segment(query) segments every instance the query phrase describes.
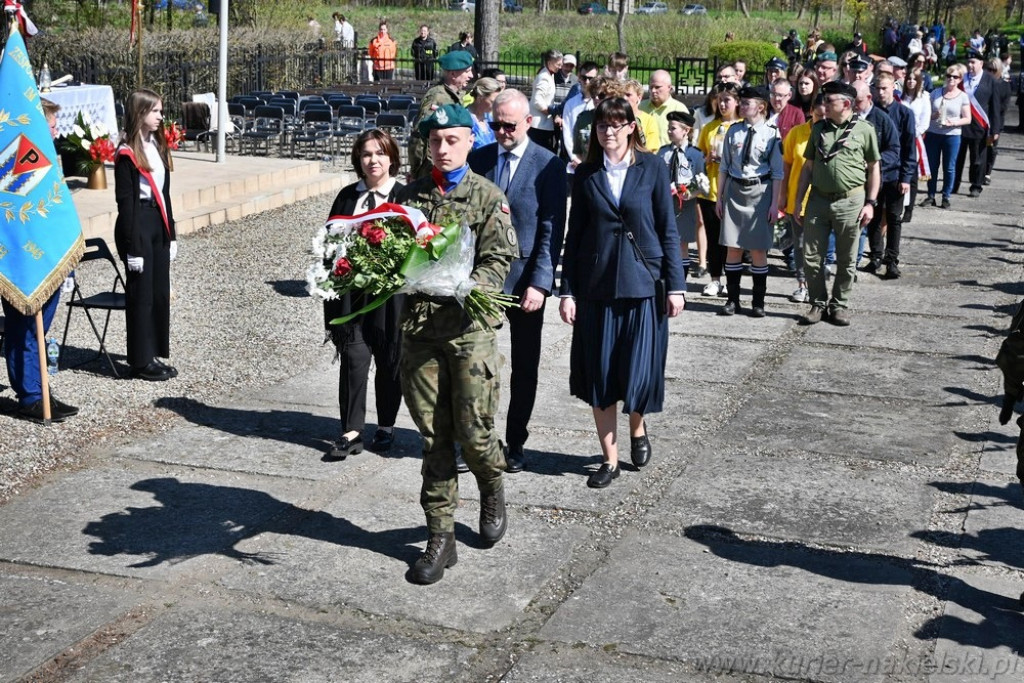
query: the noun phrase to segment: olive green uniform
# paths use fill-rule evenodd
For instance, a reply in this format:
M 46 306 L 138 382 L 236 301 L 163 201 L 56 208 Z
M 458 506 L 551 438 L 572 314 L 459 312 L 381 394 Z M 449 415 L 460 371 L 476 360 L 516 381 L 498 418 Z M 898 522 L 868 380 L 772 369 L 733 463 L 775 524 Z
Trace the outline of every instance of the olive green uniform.
M 454 512 L 458 503 L 458 477 L 455 460 L 455 443 L 461 444 L 463 457 L 476 479 L 482 495 L 501 491 L 505 461 L 494 430 L 494 416 L 498 406 L 499 380 L 499 358 L 495 331 L 502 319 L 490 319 L 487 326 L 474 323 L 455 299 L 409 295 L 402 323 L 403 339 L 401 365 L 403 394 L 410 413 L 424 439 L 423 452 L 421 502 L 431 535 L 454 532 Z M 444 195 L 429 176 L 413 182 L 400 193 L 398 202 L 420 208 L 433 223 L 450 214 L 462 218 L 476 234 L 474 267 L 471 277 L 481 289 L 500 293 L 518 250 L 507 203 L 498 187 L 468 170 L 463 180 Z
M 409 157 L 410 179 L 416 179 L 430 176 L 432 167 L 427 139 L 421 137 L 418 128 L 421 121 L 429 116 L 439 107 L 447 104 L 462 105 L 462 95 L 443 83 L 431 87 L 423 96 L 417 118 L 412 122 L 409 146 Z
M 856 271 L 856 256 L 861 229 L 859 217 L 865 202 L 866 165 L 881 159 L 877 139 L 872 125 L 861 119 L 855 122 L 845 143 L 834 157 L 824 161 L 820 150 L 831 151 L 845 129 L 826 119 L 815 124 L 803 156 L 812 161 L 809 199 L 805 208 L 804 229 L 805 275 L 807 279 L 810 303 L 821 308 L 848 308 Z M 830 231 L 836 234 L 837 270 L 830 300 L 823 261 L 826 254 Z

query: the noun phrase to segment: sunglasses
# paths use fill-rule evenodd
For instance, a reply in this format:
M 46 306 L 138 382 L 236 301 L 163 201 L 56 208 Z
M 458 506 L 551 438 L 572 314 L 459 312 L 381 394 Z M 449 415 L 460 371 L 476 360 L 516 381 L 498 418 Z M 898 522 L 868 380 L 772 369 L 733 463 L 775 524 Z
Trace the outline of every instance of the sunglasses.
M 954 73 L 948 73 L 946 74 L 947 78 L 955 79 L 959 79 L 962 77 L 958 74 Z
M 525 121 L 525 117 L 518 122 L 504 122 L 492 121 L 488 122 L 489 127 L 496 132 L 501 131 L 507 134 L 512 134 L 521 122 Z

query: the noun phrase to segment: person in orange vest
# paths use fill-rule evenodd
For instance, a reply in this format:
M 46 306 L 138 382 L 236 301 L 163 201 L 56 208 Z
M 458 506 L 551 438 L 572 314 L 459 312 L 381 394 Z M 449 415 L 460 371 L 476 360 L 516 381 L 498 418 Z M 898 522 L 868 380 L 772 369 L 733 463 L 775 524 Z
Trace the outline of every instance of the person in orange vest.
M 374 80 L 392 80 L 394 71 L 397 48 L 396 43 L 389 34 L 388 26 L 386 21 L 381 21 L 378 34 L 369 42 L 368 53 L 373 62 L 373 74 Z

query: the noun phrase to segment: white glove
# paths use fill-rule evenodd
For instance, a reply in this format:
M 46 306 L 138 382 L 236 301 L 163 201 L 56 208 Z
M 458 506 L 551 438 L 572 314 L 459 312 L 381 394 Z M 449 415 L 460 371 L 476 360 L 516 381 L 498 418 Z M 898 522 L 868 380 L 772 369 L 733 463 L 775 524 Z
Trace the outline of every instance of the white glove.
M 174 261 L 176 257 L 177 253 L 177 244 L 176 240 L 170 242 L 169 255 L 170 261 Z
M 143 272 L 143 267 L 144 261 L 143 257 L 135 257 L 129 254 L 126 259 L 127 263 L 127 267 L 129 271 L 134 272 Z

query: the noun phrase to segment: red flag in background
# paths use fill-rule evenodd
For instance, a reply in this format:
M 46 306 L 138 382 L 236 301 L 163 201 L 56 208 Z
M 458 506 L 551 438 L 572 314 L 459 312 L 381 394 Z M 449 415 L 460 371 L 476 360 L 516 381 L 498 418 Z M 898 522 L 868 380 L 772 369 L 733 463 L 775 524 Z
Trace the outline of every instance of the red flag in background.
M 21 3 L 16 0 L 4 0 L 4 12 L 7 14 L 13 14 L 16 18 L 20 30 L 23 36 L 29 37 L 37 34 L 38 30 L 26 13 Z
M 137 37 L 138 24 L 140 7 L 140 0 L 130 0 L 131 6 L 131 18 L 129 40 L 129 47 L 135 44 Z

